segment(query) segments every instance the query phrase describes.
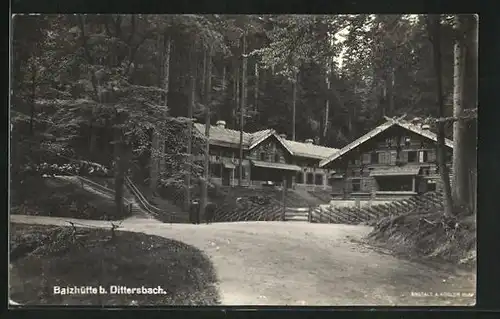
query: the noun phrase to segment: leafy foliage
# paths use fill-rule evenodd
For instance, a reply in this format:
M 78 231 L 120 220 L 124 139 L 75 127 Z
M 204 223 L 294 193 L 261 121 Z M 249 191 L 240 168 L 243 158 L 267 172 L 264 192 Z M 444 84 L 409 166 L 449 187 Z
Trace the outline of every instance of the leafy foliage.
M 137 14 L 79 15 L 17 15 L 14 20 L 13 102 L 11 116 L 13 127 L 14 174 L 20 179 L 27 164 L 35 166 L 43 163 L 82 160 L 91 161 L 119 171 L 121 176 L 130 168 L 151 166 L 150 155 L 166 163 L 160 184 L 180 186 L 185 173 L 188 107 L 191 95 L 190 78 L 195 77 L 194 100 L 194 117 L 201 122 L 208 105 L 213 115 L 212 120 L 225 120 L 232 129 L 237 127 L 241 83 L 242 37 L 247 39 L 247 107 L 244 111 L 245 130 L 252 131 L 270 127 L 291 136 L 292 82 L 297 81 L 296 120 L 296 138 L 300 140 L 322 136 L 320 143 L 334 147 L 341 147 L 381 121 L 384 115 L 393 116 L 406 113 L 409 117 L 435 115 L 435 79 L 432 69 L 432 53 L 422 16 L 410 15 L 198 15 L 155 15 Z M 453 33 L 451 19 L 443 18 L 443 77 L 446 102 L 450 104 L 453 80 L 452 73 Z M 205 102 L 205 67 L 204 56 L 209 51 L 213 61 L 211 99 Z M 159 132 L 166 144 L 165 153 L 151 145 L 151 131 Z M 194 136 L 193 155 L 202 155 L 203 136 Z M 200 176 L 202 167 L 195 161 L 192 168 L 193 178 Z M 167 41 L 171 46 L 169 61 L 165 61 Z M 167 62 L 169 67 L 168 91 L 165 87 Z M 325 111 L 325 102 L 329 101 L 329 113 Z

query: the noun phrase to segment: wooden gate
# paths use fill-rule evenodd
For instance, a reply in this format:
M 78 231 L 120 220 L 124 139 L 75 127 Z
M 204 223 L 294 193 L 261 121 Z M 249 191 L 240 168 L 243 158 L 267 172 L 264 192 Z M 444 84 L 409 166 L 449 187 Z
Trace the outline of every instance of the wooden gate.
M 311 209 L 309 208 L 297 208 L 285 207 L 283 213 L 283 221 L 303 221 L 310 222 L 311 220 Z

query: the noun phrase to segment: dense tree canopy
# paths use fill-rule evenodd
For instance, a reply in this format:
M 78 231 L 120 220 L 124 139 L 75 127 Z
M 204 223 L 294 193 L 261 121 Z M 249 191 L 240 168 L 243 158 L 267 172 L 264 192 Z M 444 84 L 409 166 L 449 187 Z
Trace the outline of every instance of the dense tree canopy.
M 202 122 L 209 106 L 212 125 L 219 119 L 225 120 L 230 128 L 239 129 L 239 113 L 244 112 L 244 129 L 252 131 L 270 127 L 297 139 L 317 138 L 323 145 L 340 147 L 377 125 L 384 117 L 406 114 L 410 117 L 436 115 L 436 89 L 431 47 L 423 16 L 409 15 L 209 15 L 91 15 L 77 14 L 72 15 L 16 15 L 13 20 L 13 91 L 12 102 L 14 172 L 21 174 L 26 163 L 40 163 L 59 156 L 92 161 L 109 166 L 122 162 L 143 163 L 140 158 L 149 154 L 162 157 L 170 169 L 164 181 L 179 182 L 185 172 L 181 163 L 186 151 L 188 106 L 193 102 L 193 116 Z M 443 92 L 445 99 L 445 113 L 452 115 L 453 63 L 453 29 L 451 19 L 445 15 L 442 25 Z M 152 130 L 159 132 L 170 146 L 162 156 L 150 143 Z M 193 153 L 203 154 L 202 135 L 194 139 Z M 246 64 L 246 74 L 241 74 L 243 57 Z M 195 163 L 193 168 L 198 175 L 202 169 Z M 206 89 L 207 74 L 210 78 L 209 94 Z M 294 112 L 295 124 L 289 122 Z M 243 39 L 247 49 L 243 53 Z

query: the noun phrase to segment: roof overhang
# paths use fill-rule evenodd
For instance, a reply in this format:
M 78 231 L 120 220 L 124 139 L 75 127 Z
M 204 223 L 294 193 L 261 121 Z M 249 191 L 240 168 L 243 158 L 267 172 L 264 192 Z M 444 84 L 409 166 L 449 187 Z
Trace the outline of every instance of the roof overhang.
M 386 122 L 380 125 L 366 134 L 355 140 L 344 147 L 337 152 L 319 162 L 319 167 L 321 168 L 336 160 L 340 158 L 345 154 L 356 148 L 376 136 L 390 128 L 397 125 L 414 133 L 429 139 L 437 143 L 437 135 L 430 131 L 421 129 L 415 125 L 408 123 L 402 122 L 398 120 L 388 118 Z M 453 148 L 453 141 L 445 138 L 445 145 L 450 148 Z
M 387 169 L 382 169 L 374 170 L 370 172 L 370 176 L 375 177 L 379 177 L 400 176 L 415 176 L 419 174 L 420 168 L 419 166 L 415 167 L 395 167 Z
M 266 168 L 282 170 L 295 171 L 301 171 L 301 169 L 299 166 L 295 165 L 288 164 L 282 163 L 269 162 L 252 160 L 251 162 L 253 166 L 262 168 Z

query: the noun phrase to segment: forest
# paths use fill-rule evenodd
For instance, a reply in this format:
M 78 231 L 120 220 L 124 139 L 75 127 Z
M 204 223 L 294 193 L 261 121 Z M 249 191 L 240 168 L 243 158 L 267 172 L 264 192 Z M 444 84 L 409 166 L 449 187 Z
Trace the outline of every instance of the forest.
M 79 161 L 95 163 L 93 169 L 115 174 L 116 201 L 122 201 L 124 177 L 130 169 L 155 170 L 155 161 L 164 161 L 167 169 L 160 174 L 160 179 L 147 181 L 152 185 L 173 185 L 190 188 L 195 180 L 208 180 L 207 163 L 190 161 L 192 154 L 207 154 L 206 136 L 196 135 L 189 124 L 193 118 L 198 122 L 215 124 L 217 120 L 225 120 L 228 128 L 252 132 L 270 127 L 296 141 L 314 138 L 317 144 L 340 148 L 380 124 L 387 117 L 421 118 L 429 122 L 442 138 L 454 138 L 453 188 L 448 185 L 448 214 L 453 202 L 461 202 L 471 184 L 466 172 L 475 167 L 476 133 L 475 115 L 477 108 L 477 15 L 394 15 L 372 14 L 334 15 L 205 15 L 94 14 L 54 15 L 30 14 L 13 16 L 11 111 L 11 186 L 14 193 L 21 188 L 25 177 L 48 165 Z

